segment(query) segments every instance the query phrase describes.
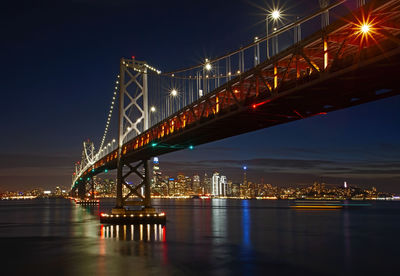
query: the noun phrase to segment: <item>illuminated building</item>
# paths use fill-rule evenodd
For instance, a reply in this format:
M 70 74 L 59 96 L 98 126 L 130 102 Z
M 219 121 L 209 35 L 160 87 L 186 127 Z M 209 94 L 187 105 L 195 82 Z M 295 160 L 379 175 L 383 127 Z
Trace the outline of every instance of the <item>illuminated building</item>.
M 212 177 L 212 195 L 217 196 L 226 196 L 227 194 L 227 180 L 226 176 L 221 175 L 221 177 L 218 172 L 215 172 Z
M 227 196 L 227 180 L 226 176 L 221 175 L 219 181 L 219 195 L 222 196 Z
M 167 186 L 163 180 L 162 175 L 159 164 L 159 160 L 158 157 L 154 157 L 153 160 L 153 172 L 151 180 L 151 190 L 154 196 L 155 195 L 167 195 Z
M 219 179 L 220 177 L 218 172 L 215 172 L 212 177 L 212 195 L 217 196 L 219 195 Z
M 170 196 L 175 194 L 175 179 L 173 178 L 168 178 L 168 195 L 170 195 Z
M 243 180 L 242 187 L 240 187 L 240 196 L 244 196 L 246 194 L 247 186 L 247 176 L 246 171 L 247 173 L 247 166 L 243 166 Z
M 55 196 L 61 196 L 62 194 L 61 188 L 58 186 L 55 188 L 55 193 L 54 191 Z
M 227 184 L 227 194 L 228 196 L 232 196 L 233 194 L 233 185 L 232 181 L 228 181 Z
M 203 181 L 203 193 L 206 194 L 211 194 L 212 192 L 211 177 L 210 179 L 207 175 L 207 173 L 205 173 Z
M 184 195 L 188 189 L 188 182 L 190 182 L 190 178 L 185 176 L 183 173 L 179 173 L 181 174 L 178 174 L 177 179 L 175 183 L 175 189 L 174 193 L 178 195 Z
M 193 178 L 193 191 L 194 193 L 198 193 L 202 194 L 203 192 L 200 186 L 200 176 L 198 175 L 194 175 Z

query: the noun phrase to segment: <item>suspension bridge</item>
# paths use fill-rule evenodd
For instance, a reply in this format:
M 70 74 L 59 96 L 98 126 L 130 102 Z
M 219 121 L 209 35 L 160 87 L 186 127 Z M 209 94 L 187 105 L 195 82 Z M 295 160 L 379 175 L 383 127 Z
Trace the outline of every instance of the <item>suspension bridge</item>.
M 105 215 L 102 221 L 113 222 L 110 217 L 127 217 L 137 214 L 127 210 L 126 206 L 141 206 L 141 215 L 159 216 L 151 206 L 149 159 L 156 156 L 183 149 L 192 149 L 196 146 L 256 130 L 290 122 L 400 94 L 397 69 L 400 64 L 400 0 L 386 0 L 357 1 L 357 8 L 330 24 L 330 13 L 343 6 L 346 1 L 340 1 L 330 4 L 328 0 L 320 0 L 317 12 L 291 22 L 279 23 L 279 11 L 274 11 L 266 16 L 266 35 L 254 38 L 254 42 L 214 59 L 210 58 L 195 66 L 165 73 L 143 61 L 139 61 L 134 58 L 122 58 L 104 134 L 98 149 L 89 141 L 83 143 L 82 160 L 76 163 L 72 179 L 71 193 L 84 199 L 88 188 L 93 193 L 94 186 L 93 177 L 98 174 L 117 169 L 117 201 L 111 215 Z M 118 134 L 116 139 L 107 140 L 113 111 L 118 109 Z M 301 32 L 306 28 L 315 28 L 315 24 L 321 26 L 311 35 L 303 39 Z M 128 184 L 127 178 L 133 174 L 141 179 L 136 185 Z M 281 41 L 290 46 L 279 47 Z M 290 43 L 286 40 L 292 36 Z

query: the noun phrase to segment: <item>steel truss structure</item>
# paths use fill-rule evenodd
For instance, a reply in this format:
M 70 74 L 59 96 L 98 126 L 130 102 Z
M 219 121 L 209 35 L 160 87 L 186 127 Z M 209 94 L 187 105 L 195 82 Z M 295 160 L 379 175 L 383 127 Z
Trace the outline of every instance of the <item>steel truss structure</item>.
M 278 99 L 311 86 L 316 83 L 349 71 L 355 70 L 363 65 L 371 62 L 378 55 L 383 59 L 398 52 L 400 27 L 399 22 L 400 14 L 398 1 L 391 1 L 374 10 L 370 17 L 381 18 L 380 27 L 375 30 L 373 35 L 377 38 L 367 38 L 358 32 L 360 22 L 353 23 L 353 14 L 341 21 L 331 25 L 309 38 L 258 66 L 236 78 L 177 113 L 125 144 L 122 149 L 123 156 L 137 151 L 147 145 L 179 149 L 191 145 L 191 140 L 187 140 L 179 144 L 165 143 L 167 138 L 178 135 L 191 128 L 211 123 L 211 121 L 230 114 L 235 110 L 240 112 L 249 108 L 255 109 L 262 105 L 273 105 Z M 287 113 L 274 114 L 270 113 L 264 113 L 263 121 L 269 121 L 271 125 L 282 122 L 282 118 L 286 118 L 286 121 L 307 117 L 335 110 L 341 107 L 334 104 L 336 96 L 331 97 L 325 97 L 317 107 L 314 102 L 302 102 L 303 110 L 292 110 Z M 349 95 L 347 101 L 353 99 L 351 105 L 356 105 L 356 99 L 361 101 L 367 95 L 361 95 L 357 98 Z M 355 17 L 363 18 L 362 12 Z M 327 90 L 330 88 L 326 87 L 320 89 Z
M 147 208 L 151 208 L 150 189 L 150 183 L 148 162 L 147 158 L 143 160 L 135 166 L 131 166 L 123 157 L 121 153 L 122 147 L 130 132 L 134 130 L 136 136 L 148 129 L 148 96 L 147 69 L 148 65 L 144 62 L 136 61 L 135 59 L 129 60 L 125 59 L 121 59 L 120 66 L 119 123 L 119 134 L 117 162 L 117 201 L 116 208 L 122 208 L 127 205 L 138 205 Z M 133 187 L 127 184 L 126 179 L 131 173 L 135 173 L 142 181 L 139 185 Z M 127 201 L 131 195 L 135 195 L 140 201 Z M 123 196 L 123 186 L 129 189 L 129 193 Z M 144 175 L 137 170 L 141 165 L 144 169 Z M 137 190 L 144 187 L 144 195 Z M 129 167 L 128 172 L 124 174 L 124 167 Z
M 93 163 L 94 172 L 88 169 L 81 176 L 91 176 L 107 168 L 112 169 L 118 168 L 118 179 L 125 179 L 127 175 L 122 174 L 122 166 L 126 164 L 132 173 L 140 174 L 135 166 L 127 165 L 134 161 L 145 164 L 150 157 L 217 140 L 247 132 L 313 116 L 399 94 L 400 88 L 396 74 L 400 61 L 400 0 L 373 1 L 338 21 L 325 27 L 321 30 L 268 60 L 233 78 L 226 83 L 147 130 L 145 128 L 134 137 L 120 143 L 120 148 Z M 369 32 L 361 32 L 362 24 L 369 24 Z M 136 189 L 128 194 L 140 197 Z M 120 109 L 125 117 L 125 110 L 120 102 Z M 145 75 L 144 71 L 137 71 L 137 76 Z M 120 128 L 120 137 L 126 138 L 125 134 Z M 125 200 L 121 195 L 122 200 L 118 205 L 123 206 Z M 128 121 L 134 130 L 137 125 Z M 131 60 L 127 68 L 137 61 Z
M 116 208 L 122 208 L 125 206 L 141 206 L 145 208 L 151 208 L 150 185 L 149 160 L 142 160 L 133 166 L 128 163 L 123 163 L 122 167 L 125 166 L 129 169 L 126 173 L 122 172 L 122 175 L 117 177 L 117 204 Z M 141 183 L 135 186 L 129 185 L 126 180 L 132 173 L 136 174 L 140 179 Z M 123 187 L 126 187 L 129 191 L 126 195 L 122 195 Z M 137 200 L 128 200 L 132 195 L 136 197 Z M 138 170 L 142 167 L 142 171 Z M 143 189 L 143 191 L 140 190 Z

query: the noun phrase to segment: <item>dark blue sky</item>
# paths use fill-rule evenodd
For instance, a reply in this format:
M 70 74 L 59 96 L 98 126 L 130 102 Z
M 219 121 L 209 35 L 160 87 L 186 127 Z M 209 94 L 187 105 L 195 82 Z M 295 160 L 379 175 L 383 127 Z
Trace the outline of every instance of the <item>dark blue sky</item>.
M 98 144 L 102 135 L 120 58 L 134 55 L 140 60 L 145 60 L 164 71 L 168 71 L 196 63 L 207 57 L 215 57 L 250 42 L 253 37 L 264 33 L 263 9 L 273 2 L 260 0 L 215 1 L 140 1 L 73 0 L 69 1 L 14 1 L 2 7 L 0 19 L 2 39 L 0 46 L 1 70 L 1 96 L 0 191 L 34 187 L 70 186 L 73 163 L 80 158 L 82 140 L 89 138 Z M 161 168 L 171 175 L 179 171 L 205 173 L 218 169 L 232 179 L 239 182 L 243 163 L 249 166 L 249 179 L 279 185 L 308 184 L 320 178 L 329 183 L 340 184 L 345 180 L 354 185 L 376 186 L 383 190 L 400 192 L 400 143 L 399 116 L 400 96 L 376 102 L 232 138 L 198 147 L 193 151 L 183 151 L 160 157 Z M 298 1 L 282 1 L 290 15 L 304 15 L 317 8 L 317 0 Z

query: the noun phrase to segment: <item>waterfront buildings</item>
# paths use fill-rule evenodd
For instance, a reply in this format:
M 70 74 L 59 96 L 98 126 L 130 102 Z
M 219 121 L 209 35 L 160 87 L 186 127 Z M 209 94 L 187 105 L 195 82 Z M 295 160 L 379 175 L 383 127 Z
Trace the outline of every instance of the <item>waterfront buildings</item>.
M 227 180 L 226 176 L 221 175 L 217 172 L 214 172 L 213 176 L 212 177 L 212 195 L 215 196 L 227 196 Z

